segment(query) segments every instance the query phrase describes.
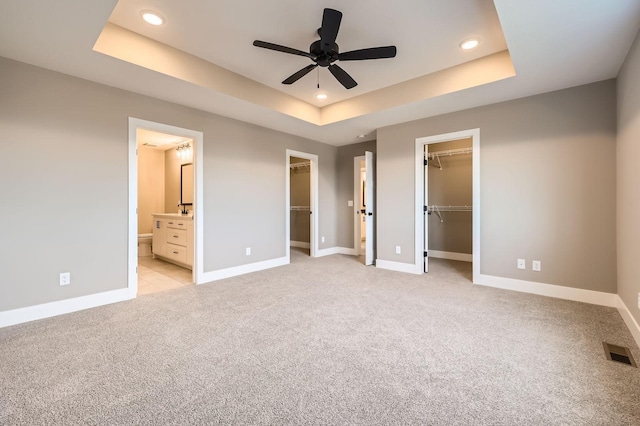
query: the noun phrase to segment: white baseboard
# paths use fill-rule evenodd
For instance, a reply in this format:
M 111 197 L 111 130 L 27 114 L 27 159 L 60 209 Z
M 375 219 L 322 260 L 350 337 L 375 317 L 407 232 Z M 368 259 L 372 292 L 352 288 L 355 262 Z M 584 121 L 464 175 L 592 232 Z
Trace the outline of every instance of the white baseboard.
M 201 280 L 195 284 L 202 284 L 223 279 L 272 268 L 289 264 L 290 260 L 286 257 L 277 258 L 259 262 L 213 271 L 203 273 L 200 279 Z
M 611 307 L 618 307 L 618 296 L 614 293 L 608 293 L 548 284 L 495 276 L 480 274 L 478 282 L 474 282 L 474 284 L 534 294 L 551 297 L 593 304 Z
M 310 243 L 308 242 L 295 241 L 291 240 L 290 243 L 290 247 L 295 247 L 309 249 L 310 247 Z
M 338 254 L 351 255 L 355 255 L 355 249 L 351 248 L 339 247 L 333 247 L 331 248 L 324 249 L 316 251 L 316 256 L 314 257 L 322 257 L 330 255 Z
M 428 250 L 428 256 L 431 258 L 435 258 L 452 260 L 459 261 L 472 262 L 473 258 L 472 254 L 461 253 L 442 251 L 432 250 Z
M 413 264 L 404 263 L 377 259 L 375 265 L 378 268 L 407 273 L 416 274 L 423 274 L 424 272 L 422 268 L 417 266 Z
M 640 347 L 640 326 L 631 314 L 630 310 L 628 308 L 621 298 L 617 295 L 617 308 L 624 321 L 631 333 L 637 345 Z
M 51 317 L 105 305 L 128 300 L 135 298 L 136 295 L 130 296 L 128 288 L 120 289 L 84 296 L 53 302 L 0 312 L 0 328 L 27 322 Z

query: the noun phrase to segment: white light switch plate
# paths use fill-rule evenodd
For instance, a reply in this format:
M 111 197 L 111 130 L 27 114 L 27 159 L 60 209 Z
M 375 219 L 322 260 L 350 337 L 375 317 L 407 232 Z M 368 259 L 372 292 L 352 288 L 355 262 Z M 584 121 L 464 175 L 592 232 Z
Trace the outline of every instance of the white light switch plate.
M 541 261 L 535 260 L 533 261 L 532 262 L 532 270 L 535 271 L 541 271 Z
M 397 254 L 401 254 L 401 246 L 396 246 L 395 249 L 395 253 Z
M 348 207 L 353 207 L 354 203 L 353 200 L 348 200 Z
M 247 247 L 245 251 L 246 255 L 247 256 L 251 255 L 251 248 L 249 247 Z

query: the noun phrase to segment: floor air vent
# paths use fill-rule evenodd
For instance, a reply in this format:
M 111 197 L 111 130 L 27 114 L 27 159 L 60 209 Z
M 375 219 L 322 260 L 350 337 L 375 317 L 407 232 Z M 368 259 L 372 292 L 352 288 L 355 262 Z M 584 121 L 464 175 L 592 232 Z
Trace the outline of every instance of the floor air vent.
M 603 342 L 604 351 L 606 356 L 608 360 L 614 361 L 632 366 L 637 368 L 636 363 L 629 349 L 628 348 L 615 345 Z

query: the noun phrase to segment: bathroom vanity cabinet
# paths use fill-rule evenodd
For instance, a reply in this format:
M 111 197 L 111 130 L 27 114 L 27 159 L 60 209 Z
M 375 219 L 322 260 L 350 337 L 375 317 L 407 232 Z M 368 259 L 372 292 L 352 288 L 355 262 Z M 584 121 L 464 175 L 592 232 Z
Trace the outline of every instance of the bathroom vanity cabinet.
M 153 239 L 152 248 L 154 257 L 159 257 L 163 259 L 187 268 L 192 269 L 193 265 L 194 240 L 193 225 L 193 217 L 184 215 L 172 214 L 153 214 Z

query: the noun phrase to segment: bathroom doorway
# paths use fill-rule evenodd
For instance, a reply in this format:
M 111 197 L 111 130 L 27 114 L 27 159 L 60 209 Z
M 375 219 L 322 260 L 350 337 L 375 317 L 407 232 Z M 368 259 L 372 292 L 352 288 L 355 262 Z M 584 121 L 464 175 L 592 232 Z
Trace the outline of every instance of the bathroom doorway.
M 202 175 L 198 176 L 197 158 L 198 146 L 202 139 L 202 133 L 130 118 L 130 159 L 129 198 L 131 206 L 129 232 L 129 291 L 135 295 L 142 295 L 175 289 L 197 283 L 199 261 L 201 257 L 199 231 L 199 203 L 198 190 L 201 186 Z
M 193 190 L 193 138 L 153 131 L 138 127 L 137 132 L 138 166 L 138 296 L 174 289 L 193 284 L 192 272 L 193 258 L 193 228 L 192 224 Z

